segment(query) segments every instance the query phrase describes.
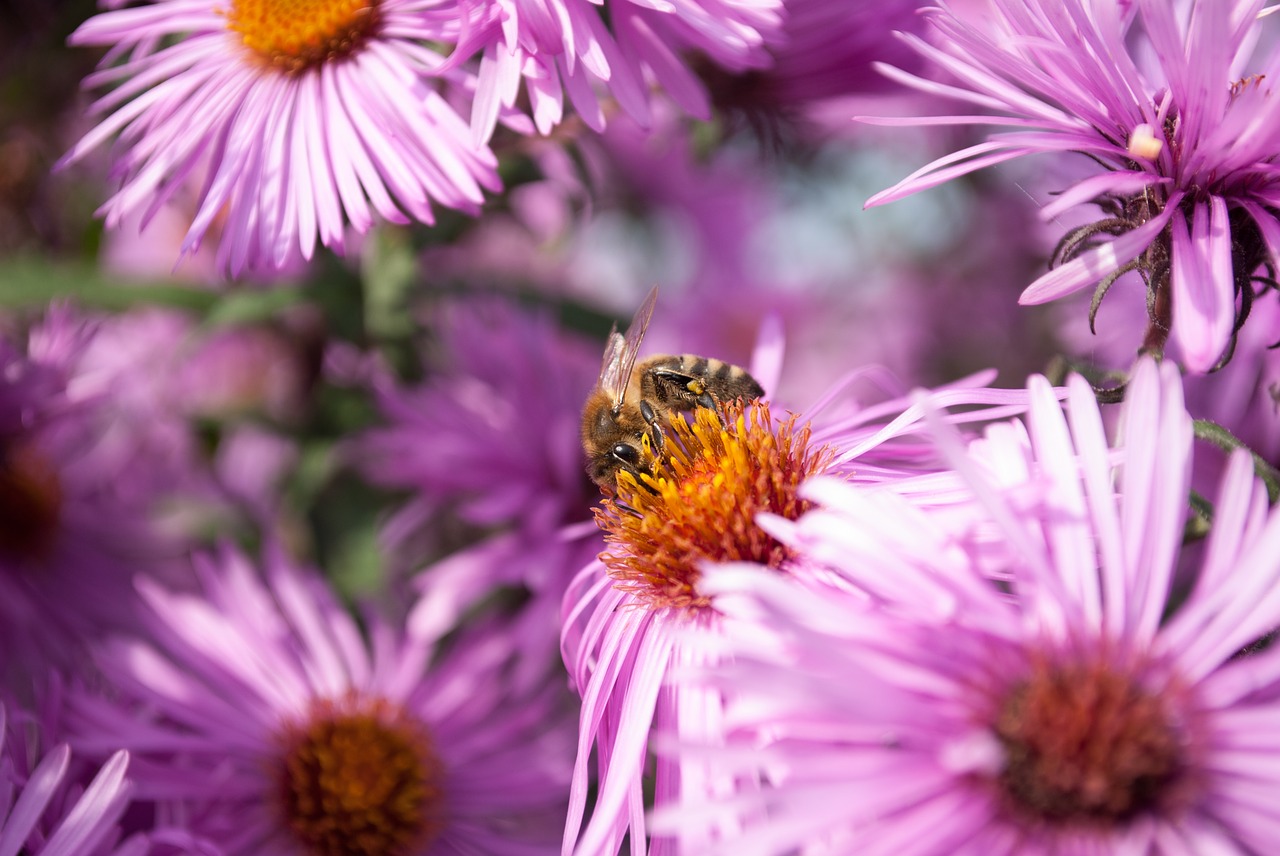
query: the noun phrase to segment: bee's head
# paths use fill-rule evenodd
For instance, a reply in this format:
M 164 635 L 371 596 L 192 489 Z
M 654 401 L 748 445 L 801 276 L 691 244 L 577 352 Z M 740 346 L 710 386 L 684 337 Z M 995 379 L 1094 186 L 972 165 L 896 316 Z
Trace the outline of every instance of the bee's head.
M 642 440 L 638 442 L 620 441 L 615 443 L 606 450 L 602 450 L 591 458 L 588 469 L 588 474 L 597 485 L 612 487 L 616 484 L 617 475 L 624 470 L 635 476 L 651 472 Z

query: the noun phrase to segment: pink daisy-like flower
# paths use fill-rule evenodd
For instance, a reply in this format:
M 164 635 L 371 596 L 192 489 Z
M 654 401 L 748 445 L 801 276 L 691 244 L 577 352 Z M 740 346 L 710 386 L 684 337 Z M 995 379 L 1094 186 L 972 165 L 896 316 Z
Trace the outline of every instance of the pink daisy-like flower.
M 513 645 L 501 635 L 481 628 L 459 634 L 445 652 L 434 637 L 404 634 L 371 615 L 361 629 L 317 576 L 295 569 L 276 555 L 267 561 L 265 582 L 245 558 L 229 553 L 198 562 L 204 596 L 175 595 L 143 580 L 139 589 L 150 610 L 144 626 L 149 638 L 118 641 L 101 649 L 100 666 L 117 694 L 113 699 L 78 697 L 76 747 L 99 752 L 121 745 L 134 755 L 137 793 L 229 856 L 383 854 L 554 853 L 566 800 L 568 731 L 559 686 L 514 692 L 507 678 Z
M 375 394 L 386 425 L 371 429 L 347 444 L 347 455 L 371 481 L 383 486 L 413 491 L 411 499 L 388 526 L 392 543 L 398 543 L 452 505 L 467 523 L 488 527 L 513 523 L 531 532 L 545 533 L 564 523 L 586 518 L 591 497 L 580 459 L 578 426 L 583 398 L 600 370 L 598 352 L 584 340 L 557 330 L 548 314 L 524 312 L 513 304 L 495 299 L 452 303 L 434 315 L 441 341 L 427 360 L 427 381 L 409 387 L 384 374 L 374 378 Z
M 145 836 L 137 836 L 123 842 L 119 841 L 119 821 L 130 801 L 131 785 L 126 776 L 129 765 L 128 752 L 116 751 L 83 788 L 74 777 L 71 751 L 65 742 L 45 751 L 41 721 L 13 705 L 0 703 L 0 856 L 141 856 L 150 850 Z
M 84 644 L 100 632 L 130 626 L 135 596 L 131 580 L 138 573 L 162 574 L 176 583 L 183 575 L 177 558 L 190 543 L 186 534 L 165 526 L 165 505 L 177 496 L 211 496 L 211 480 L 199 469 L 193 431 L 181 415 L 163 411 L 151 396 L 161 373 L 148 371 L 144 359 L 172 342 L 170 328 L 151 315 L 90 320 L 64 307 L 55 307 L 28 330 L 20 349 L 0 340 L 0 562 L 0 668 L 11 669 L 30 658 L 70 665 L 82 657 Z M 127 352 L 112 348 L 127 333 L 134 348 Z
M 768 786 L 715 806 L 691 804 L 661 813 L 658 825 L 740 827 L 704 853 L 1029 854 L 1141 853 L 1145 854 L 1272 853 L 1280 846 L 1280 826 L 1271 796 L 1279 786 L 1280 654 L 1268 641 L 1280 621 L 1280 513 L 1272 511 L 1245 452 L 1233 456 L 1217 496 L 1212 530 L 1192 589 L 1178 589 L 1175 576 L 1187 516 L 1192 437 L 1176 367 L 1143 359 L 1133 373 L 1118 446 L 1109 445 L 1091 388 L 1079 378 L 1071 379 L 1065 414 L 1043 378 L 1032 379 L 1027 426 L 1001 424 L 967 455 L 954 431 L 932 418 L 938 441 L 1002 538 L 1011 546 L 1004 582 L 996 585 L 951 532 L 918 508 L 826 479 L 804 490 L 822 509 L 777 529 L 784 542 L 827 563 L 861 593 L 808 588 L 746 566 L 709 571 L 701 590 L 725 616 L 723 646 L 735 663 L 717 675 L 700 675 L 732 699 L 726 719 L 730 750 L 719 755 L 729 770 L 759 772 Z
M 432 202 L 470 212 L 478 211 L 485 190 L 499 188 L 493 153 L 472 143 L 469 130 L 441 91 L 454 75 L 439 47 L 455 45 L 465 24 L 456 6 L 429 0 L 317 0 L 299 5 L 250 0 L 159 0 L 153 3 L 105 12 L 84 23 L 71 37 L 73 44 L 110 47 L 103 67 L 86 84 L 115 87 L 92 107 L 106 118 L 71 150 L 63 162 L 75 161 L 114 137 L 117 191 L 101 209 L 111 229 L 139 210 L 147 220 L 176 193 L 193 183 L 201 186 L 197 207 L 181 252 L 193 252 L 214 223 L 221 221 L 218 267 L 236 276 L 254 266 L 281 267 L 297 252 L 309 260 L 317 242 L 341 252 L 347 227 L 364 233 L 378 216 L 392 222 L 433 222 Z
M 1244 323 L 1255 295 L 1275 288 L 1273 263 L 1280 246 L 1280 182 L 1275 161 L 1280 152 L 1280 113 L 1272 108 L 1280 50 L 1261 0 L 1199 0 L 1186 4 L 1149 0 L 1129 4 L 1108 0 L 1068 0 L 1061 2 L 994 0 L 979 11 L 943 4 L 930 16 L 937 36 L 931 43 L 912 36 L 907 39 L 951 76 L 945 84 L 890 70 L 895 78 L 924 91 L 975 105 L 991 114 L 879 120 L 890 124 L 1005 125 L 1013 130 L 934 161 L 867 204 L 887 202 L 985 167 L 1030 154 L 1076 152 L 1091 158 L 1102 169 L 1067 189 L 1041 210 L 1047 221 L 1080 204 L 1097 204 L 1104 218 L 1066 234 L 1052 257 L 1056 267 L 1026 288 L 1020 301 L 1038 304 L 1096 284 L 1094 308 L 1117 277 L 1136 270 L 1147 285 L 1149 325 L 1143 348 L 1159 354 L 1171 335 L 1188 369 L 1205 373 L 1229 358 L 1237 329 Z
M 928 477 L 942 467 L 931 445 L 919 441 L 923 408 L 900 397 L 857 402 L 842 384 L 798 416 L 776 420 L 766 402 L 731 406 L 723 413 L 699 408 L 690 424 L 672 419 L 667 458 L 643 487 L 620 477 L 617 496 L 606 499 L 596 517 L 605 531 L 606 551 L 578 574 L 565 599 L 562 650 L 570 675 L 583 698 L 572 800 L 566 828 L 565 854 L 615 854 L 629 832 L 632 855 L 647 852 L 643 779 L 651 727 L 691 740 L 712 739 L 719 726 L 721 701 L 717 693 L 667 685 L 671 670 L 716 661 L 703 657 L 689 637 L 717 635 L 721 615 L 696 590 L 702 568 L 710 563 L 753 561 L 792 578 L 815 580 L 827 573 L 777 540 L 762 519 L 796 519 L 809 505 L 796 491 L 808 477 L 832 473 L 859 485 L 893 484 L 908 495 L 928 487 Z M 655 798 L 660 805 L 682 795 L 698 800 L 721 792 L 732 783 L 716 779 L 698 760 L 658 757 L 655 773 Z M 931 393 L 935 401 L 983 406 L 958 418 L 970 420 L 999 418 L 1021 410 L 1026 393 L 986 389 L 970 381 Z M 653 853 L 671 852 L 677 846 L 695 853 L 710 840 L 701 833 L 668 829 L 652 841 Z M 776 378 L 781 343 L 771 342 L 759 350 L 752 373 L 769 389 Z M 588 822 L 583 826 L 588 790 L 588 768 L 594 746 L 600 787 Z M 846 382 L 886 380 L 872 369 L 850 373 Z
M 834 3 L 827 0 L 787 0 L 782 31 L 766 45 L 771 61 L 763 67 L 737 72 L 708 67 L 701 71 L 717 108 L 742 113 L 756 132 L 775 133 L 778 120 L 796 120 L 823 101 L 879 93 L 894 85 L 872 67 L 876 62 L 914 69 L 921 60 L 894 33 L 920 31 L 923 20 L 918 13 L 923 0 L 886 0 L 876 3 Z
M 523 94 L 537 130 L 545 135 L 562 120 L 567 99 L 588 126 L 601 131 L 607 120 L 601 96 L 605 92 L 640 125 L 649 125 L 651 86 L 655 82 L 687 112 L 706 119 L 710 113 L 707 92 L 691 66 L 691 53 L 735 73 L 768 64 L 764 43 L 777 35 L 782 21 L 782 0 L 602 0 L 549 0 L 465 0 L 495 26 L 482 52 L 472 123 L 478 137 L 488 139 L 502 110 L 513 110 Z

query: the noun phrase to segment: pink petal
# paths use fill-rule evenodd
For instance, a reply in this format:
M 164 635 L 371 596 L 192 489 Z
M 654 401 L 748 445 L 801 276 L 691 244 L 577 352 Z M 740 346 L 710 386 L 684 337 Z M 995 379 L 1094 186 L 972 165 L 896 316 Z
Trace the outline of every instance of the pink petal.
M 1172 337 L 1182 352 L 1186 368 L 1195 372 L 1207 372 L 1217 363 L 1228 345 L 1235 318 L 1234 284 L 1231 256 L 1231 236 L 1226 203 L 1221 197 L 1211 197 L 1208 209 L 1200 203 L 1194 207 L 1189 234 L 1184 217 L 1180 214 L 1173 219 L 1172 244 L 1172 288 L 1173 304 Z

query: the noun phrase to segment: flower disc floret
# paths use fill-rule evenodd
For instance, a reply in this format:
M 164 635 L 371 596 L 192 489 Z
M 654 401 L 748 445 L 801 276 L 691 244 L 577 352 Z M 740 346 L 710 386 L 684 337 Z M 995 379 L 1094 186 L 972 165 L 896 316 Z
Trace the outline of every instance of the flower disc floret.
M 47 555 L 52 548 L 58 531 L 62 502 L 62 488 L 57 474 L 51 463 L 29 444 L 14 443 L 0 453 L 0 536 L 0 555 L 12 559 L 39 559 Z
M 1182 706 L 1180 698 L 1171 703 L 1163 693 L 1146 688 L 1132 671 L 1097 657 L 1087 662 L 1043 662 L 1034 664 L 1030 674 L 1007 690 L 997 707 L 993 730 L 1004 752 L 1004 764 L 995 782 L 1002 802 L 1011 815 L 1031 824 L 1110 825 L 1128 821 L 1142 813 L 1168 809 L 1186 787 L 1187 753 L 1192 743 L 1170 713 Z
M 764 512 L 795 520 L 810 506 L 798 494 L 800 483 L 826 466 L 832 455 L 826 447 L 810 449 L 810 426 L 797 427 L 794 415 L 775 427 L 767 402 L 728 404 L 722 412 L 705 408 L 696 409 L 691 422 L 678 415 L 671 418 L 667 439 L 652 475 L 642 474 L 639 482 L 627 472 L 619 476 L 617 497 L 606 499 L 596 516 L 611 548 L 600 556 L 617 588 L 632 592 L 649 607 L 701 608 L 708 602 L 695 591 L 701 562 L 749 561 L 773 568 L 780 567 L 790 555 L 787 548 L 757 525 L 757 515 Z
M 315 703 L 307 719 L 287 729 L 280 770 L 282 806 L 287 825 L 314 856 L 396 856 L 411 853 L 437 836 L 440 822 L 434 820 L 442 794 L 440 766 L 423 727 L 390 702 L 379 699 L 361 701 L 353 698 L 337 703 L 324 699 Z
M 240 34 L 245 45 L 274 66 L 290 73 L 347 56 L 357 49 L 376 27 L 379 21 L 377 0 L 235 0 L 227 16 L 229 29 Z

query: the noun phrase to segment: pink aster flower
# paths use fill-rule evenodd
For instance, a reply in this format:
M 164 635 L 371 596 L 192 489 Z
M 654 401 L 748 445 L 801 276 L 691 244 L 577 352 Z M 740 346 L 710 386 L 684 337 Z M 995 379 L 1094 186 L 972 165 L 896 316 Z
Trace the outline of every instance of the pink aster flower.
M 262 575 L 242 556 L 228 553 L 198 561 L 203 596 L 174 594 L 143 579 L 139 589 L 148 607 L 144 638 L 122 639 L 101 648 L 100 664 L 116 695 L 110 699 L 79 696 L 76 747 L 99 753 L 121 745 L 134 755 L 137 794 L 229 856 L 263 855 L 554 853 L 564 809 L 568 768 L 560 688 L 553 686 L 515 692 L 506 679 L 512 647 L 507 639 L 483 628 L 460 634 L 446 650 L 435 637 L 406 634 L 371 614 L 360 627 L 318 576 L 294 568 L 273 554 Z
M 130 801 L 131 785 L 126 776 L 129 765 L 128 752 L 116 751 L 85 785 L 77 779 L 70 749 L 65 742 L 48 749 L 40 719 L 11 704 L 0 703 L 0 853 L 4 856 L 141 856 L 149 850 L 144 835 L 120 842 L 119 821 Z
M 489 527 L 513 522 L 531 532 L 547 532 L 566 522 L 584 519 L 592 498 L 581 460 L 579 425 L 582 402 L 599 374 L 599 352 L 585 341 L 557 329 L 549 316 L 521 311 L 512 304 L 494 300 L 452 304 L 433 319 L 441 334 L 438 351 L 427 358 L 429 379 L 417 385 L 402 385 L 387 375 L 375 378 L 375 391 L 386 425 L 366 432 L 348 445 L 349 456 L 373 483 L 414 493 L 389 527 L 393 544 L 451 505 L 467 523 Z
M 801 119 L 820 102 L 879 93 L 893 85 L 872 66 L 879 62 L 910 69 L 919 65 L 919 57 L 894 34 L 898 32 L 917 32 L 922 29 L 921 0 L 886 0 L 876 3 L 834 3 L 823 0 L 787 0 L 781 32 L 766 45 L 771 61 L 763 67 L 733 73 L 710 67 L 702 70 L 716 107 L 741 112 L 757 132 L 774 133 L 776 121 Z M 847 124 L 847 113 L 841 124 Z
M 783 576 L 815 581 L 827 573 L 774 538 L 769 520 L 798 518 L 809 505 L 797 491 L 805 479 L 831 473 L 860 486 L 893 484 L 902 494 L 919 496 L 941 464 L 930 444 L 920 442 L 922 406 L 876 388 L 894 385 L 873 368 L 850 373 L 846 381 L 799 415 L 775 419 L 767 403 L 732 406 L 723 414 L 700 408 L 689 423 L 672 420 L 668 459 L 644 488 L 621 479 L 616 497 L 606 499 L 596 518 L 605 531 L 606 551 L 581 571 L 565 599 L 562 650 L 570 675 L 583 699 L 573 793 L 565 836 L 565 854 L 615 854 L 629 833 L 632 855 L 647 852 L 643 779 L 651 727 L 689 740 L 714 739 L 722 714 L 719 694 L 669 684 L 671 670 L 718 663 L 689 640 L 719 634 L 720 613 L 696 591 L 702 568 L 715 563 L 751 560 Z M 654 778 L 655 798 L 659 804 L 678 798 L 704 799 L 732 788 L 733 780 L 718 777 L 697 759 L 658 756 Z M 935 400 L 985 406 L 960 418 L 978 420 L 1019 412 L 1025 393 L 985 389 L 977 378 L 931 393 Z M 687 835 L 671 827 L 652 840 L 653 853 L 671 852 L 676 845 L 697 853 L 710 841 L 700 830 Z M 753 373 L 768 389 L 775 385 L 781 342 L 766 340 L 753 363 Z M 593 746 L 600 785 L 589 820 L 583 824 Z M 873 389 L 855 397 L 850 388 L 859 383 Z
M 341 252 L 347 227 L 364 233 L 378 216 L 392 222 L 433 221 L 432 203 L 475 213 L 486 189 L 498 188 L 494 155 L 471 142 L 469 131 L 441 90 L 458 72 L 448 70 L 441 50 L 456 44 L 464 22 L 455 6 L 420 0 L 328 0 L 296 7 L 251 0 L 161 0 L 153 3 L 105 12 L 84 23 L 70 38 L 77 45 L 110 47 L 105 65 L 86 83 L 113 88 L 92 107 L 103 119 L 63 160 L 71 163 L 114 137 L 114 171 L 120 187 L 101 209 L 111 229 L 138 211 L 145 221 L 192 182 L 202 188 L 181 252 L 192 253 L 215 223 L 223 230 L 217 266 L 235 276 L 257 265 L 277 269 L 298 253 L 309 260 L 317 242 Z
M 706 854 L 857 853 L 877 854 L 1270 853 L 1280 845 L 1272 794 L 1280 785 L 1275 723 L 1280 721 L 1280 652 L 1266 643 L 1280 622 L 1280 512 L 1272 510 L 1244 452 L 1233 457 L 1216 498 L 1213 529 L 1189 592 L 1174 580 L 1187 516 L 1193 437 L 1176 368 L 1143 359 L 1134 372 L 1117 445 L 1108 444 L 1091 388 L 1072 377 L 1065 414 L 1043 378 L 1032 379 L 1027 426 L 1001 424 L 968 454 L 953 431 L 932 416 L 936 436 L 995 531 L 1010 545 L 1004 583 L 997 586 L 953 533 L 920 509 L 828 479 L 804 491 L 823 508 L 776 530 L 794 549 L 819 557 L 860 593 L 809 587 L 746 566 L 709 571 L 701 589 L 724 616 L 723 650 L 735 658 L 732 668 L 700 677 L 731 697 L 726 720 L 729 748 L 717 756 L 730 772 L 756 771 L 767 785 L 725 801 L 661 812 L 658 828 L 714 826 L 723 836 Z
M 703 118 L 709 117 L 708 95 L 688 59 L 692 54 L 735 73 L 768 64 L 764 44 L 781 27 L 782 0 L 692 0 L 645 2 L 634 0 L 550 0 L 466 0 L 496 26 L 482 52 L 472 123 L 478 136 L 487 140 L 501 112 L 514 109 L 523 94 L 537 131 L 546 135 L 563 118 L 567 100 L 589 127 L 600 131 L 606 124 L 605 94 L 642 126 L 650 123 L 650 87 L 657 83 L 683 110 Z
M 176 559 L 189 543 L 189 534 L 167 527 L 167 504 L 179 495 L 196 496 L 211 489 L 193 457 L 194 435 L 183 418 L 154 407 L 147 391 L 157 375 L 133 357 L 169 340 L 150 323 L 154 318 L 88 319 L 64 307 L 55 307 L 28 330 L 21 348 L 0 342 L 0 574 L 0 645 L 7 669 L 32 657 L 68 665 L 79 658 L 87 640 L 108 629 L 130 626 L 134 597 L 131 579 L 138 573 L 162 574 L 175 583 L 184 576 Z M 131 333 L 134 350 L 126 354 L 108 346 L 125 328 Z
M 1027 3 L 995 0 L 977 11 L 943 3 L 930 17 L 938 36 L 931 43 L 912 36 L 907 39 L 951 76 L 945 84 L 894 71 L 895 78 L 924 91 L 975 105 L 985 113 L 874 122 L 1008 126 L 1011 130 L 939 159 L 869 201 L 874 206 L 988 166 L 1035 153 L 1078 152 L 1090 158 L 1098 169 L 1044 206 L 1040 214 L 1048 221 L 1080 204 L 1097 204 L 1104 218 L 1067 233 L 1052 257 L 1057 267 L 1028 286 L 1021 302 L 1040 303 L 1095 285 L 1094 307 L 1119 276 L 1136 271 L 1147 286 L 1149 325 L 1143 348 L 1159 353 L 1171 335 L 1188 369 L 1205 373 L 1229 359 L 1237 330 L 1246 321 L 1253 298 L 1274 288 L 1273 260 L 1280 247 L 1280 190 L 1275 161 L 1280 152 L 1280 115 L 1271 107 L 1280 55 L 1272 17 L 1260 16 L 1263 0 L 1175 3 L 1150 0 L 1129 4 L 1108 0 Z

